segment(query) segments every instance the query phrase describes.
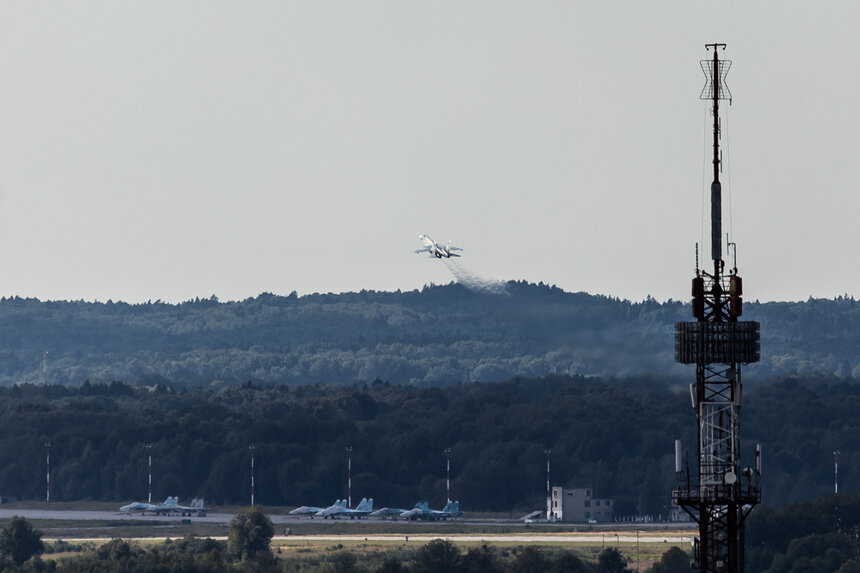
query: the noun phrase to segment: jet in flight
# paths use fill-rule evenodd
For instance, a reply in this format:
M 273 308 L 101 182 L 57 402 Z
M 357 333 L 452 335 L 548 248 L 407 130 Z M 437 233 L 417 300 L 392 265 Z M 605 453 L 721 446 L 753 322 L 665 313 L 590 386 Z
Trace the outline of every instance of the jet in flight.
M 418 238 L 424 242 L 425 247 L 414 251 L 418 254 L 428 252 L 431 257 L 442 258 L 460 257 L 461 256 L 453 252 L 456 251 L 462 251 L 463 249 L 453 246 L 450 241 L 445 245 L 440 245 L 426 234 L 421 234 Z

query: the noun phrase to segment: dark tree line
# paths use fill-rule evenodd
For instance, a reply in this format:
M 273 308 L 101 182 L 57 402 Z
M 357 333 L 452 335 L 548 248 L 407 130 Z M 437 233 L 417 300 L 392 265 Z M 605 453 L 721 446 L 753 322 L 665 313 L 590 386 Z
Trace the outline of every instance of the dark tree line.
M 765 573 L 860 573 L 860 498 L 853 493 L 826 496 L 813 501 L 785 504 L 776 508 L 767 506 L 755 509 L 748 519 L 746 559 L 747 570 Z
M 505 380 L 515 376 L 534 377 L 555 373 L 626 377 L 647 372 L 683 376 L 689 371 L 673 362 L 673 323 L 690 319 L 690 305 L 675 301 L 660 303 L 652 299 L 636 302 L 582 293 L 568 293 L 551 286 L 509 282 L 505 294 L 475 293 L 456 283 L 408 292 L 371 292 L 278 296 L 266 293 L 243 301 L 222 303 L 213 298 L 180 303 L 56 302 L 14 297 L 0 299 L 0 385 L 43 382 L 81 384 L 84 380 L 101 381 L 120 380 L 147 385 L 159 383 L 181 386 L 223 385 L 251 380 L 263 383 L 296 384 L 364 382 L 379 378 L 397 383 L 450 383 Z M 775 303 L 747 302 L 744 318 L 762 321 L 762 362 L 747 369 L 752 378 L 793 373 L 820 372 L 846 377 L 860 376 L 860 303 L 841 297 L 833 300 Z M 48 352 L 47 372 L 43 371 L 43 353 Z
M 353 447 L 353 498 L 375 497 L 376 506 L 409 507 L 419 499 L 441 507 L 446 497 L 444 448 L 452 447 L 452 491 L 465 511 L 530 511 L 545 506 L 545 448 L 552 448 L 552 480 L 555 485 L 595 487 L 601 496 L 617 498 L 616 514 L 666 515 L 675 481 L 673 441 L 680 437 L 688 449 L 695 449 L 696 424 L 686 387 L 645 377 L 614 380 L 561 376 L 489 384 L 480 383 L 428 388 L 378 382 L 360 386 L 284 386 L 252 384 L 216 390 L 175 391 L 169 387 L 138 388 L 117 382 L 76 387 L 20 385 L 0 390 L 0 494 L 26 499 L 45 499 L 45 443 L 51 441 L 52 500 L 125 501 L 147 497 L 147 444 L 152 444 L 154 498 L 205 496 L 208 505 L 248 503 L 250 495 L 250 444 L 255 446 L 256 501 L 265 505 L 326 505 L 346 495 L 346 446 Z M 832 489 L 832 449 L 840 448 L 840 491 L 856 491 L 860 464 L 860 436 L 856 414 L 860 406 L 860 384 L 852 380 L 777 378 L 746 391 L 742 415 L 742 462 L 751 464 L 754 445 L 760 441 L 764 452 L 763 500 L 770 504 L 818 498 Z

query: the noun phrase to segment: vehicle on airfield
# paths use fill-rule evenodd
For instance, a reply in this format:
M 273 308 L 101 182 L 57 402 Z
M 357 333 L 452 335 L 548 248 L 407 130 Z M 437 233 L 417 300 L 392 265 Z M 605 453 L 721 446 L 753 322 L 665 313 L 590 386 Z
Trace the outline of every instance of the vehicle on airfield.
M 424 242 L 424 248 L 413 251 L 417 254 L 428 252 L 431 257 L 441 258 L 461 257 L 452 251 L 462 251 L 463 249 L 452 245 L 450 240 L 447 245 L 441 246 L 426 234 L 421 234 L 418 238 Z

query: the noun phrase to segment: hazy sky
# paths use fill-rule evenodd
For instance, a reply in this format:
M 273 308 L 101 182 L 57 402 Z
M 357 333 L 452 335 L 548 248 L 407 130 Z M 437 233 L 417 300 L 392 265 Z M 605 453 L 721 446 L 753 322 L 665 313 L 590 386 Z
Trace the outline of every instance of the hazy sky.
M 792 300 L 850 294 L 860 298 L 860 159 L 860 65 L 860 2 L 539 1 L 159 2 L 27 2 L 0 3 L 0 294 L 56 299 L 182 301 L 196 296 L 241 299 L 267 291 L 275 294 L 408 289 L 453 280 L 444 263 L 413 254 L 420 232 L 465 248 L 462 266 L 487 279 L 542 281 L 564 289 L 639 299 L 689 297 L 695 242 L 703 240 L 702 193 L 709 187 L 709 104 L 700 100 L 705 43 L 724 42 L 733 65 L 727 81 L 735 99 L 724 120 L 724 227 L 738 244 L 738 263 L 749 299 Z

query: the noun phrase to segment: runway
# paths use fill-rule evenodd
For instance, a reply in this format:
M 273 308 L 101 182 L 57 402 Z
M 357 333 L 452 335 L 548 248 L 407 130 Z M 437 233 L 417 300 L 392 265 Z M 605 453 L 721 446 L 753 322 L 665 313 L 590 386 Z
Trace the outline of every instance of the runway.
M 182 517 L 178 515 L 162 516 L 147 514 L 142 516 L 138 513 L 130 514 L 114 511 L 59 510 L 41 509 L 0 509 L 0 519 L 8 519 L 14 516 L 19 516 L 29 520 L 92 521 L 114 521 L 119 520 L 136 521 L 173 522 L 183 519 L 190 519 L 194 522 L 218 524 L 228 524 L 232 518 L 234 514 L 222 513 L 211 513 L 205 517 Z
M 284 539 L 296 541 L 404 541 L 422 543 L 437 539 L 444 539 L 456 542 L 483 542 L 498 543 L 503 542 L 526 543 L 605 543 L 610 546 L 617 543 L 660 543 L 681 544 L 690 542 L 692 537 L 672 535 L 663 536 L 657 535 L 642 535 L 638 537 L 634 535 L 598 535 L 590 533 L 530 534 L 515 533 L 500 535 L 496 534 L 480 535 L 471 534 L 455 535 L 436 534 L 400 535 L 389 534 L 361 535 L 300 535 L 278 536 L 279 539 Z

